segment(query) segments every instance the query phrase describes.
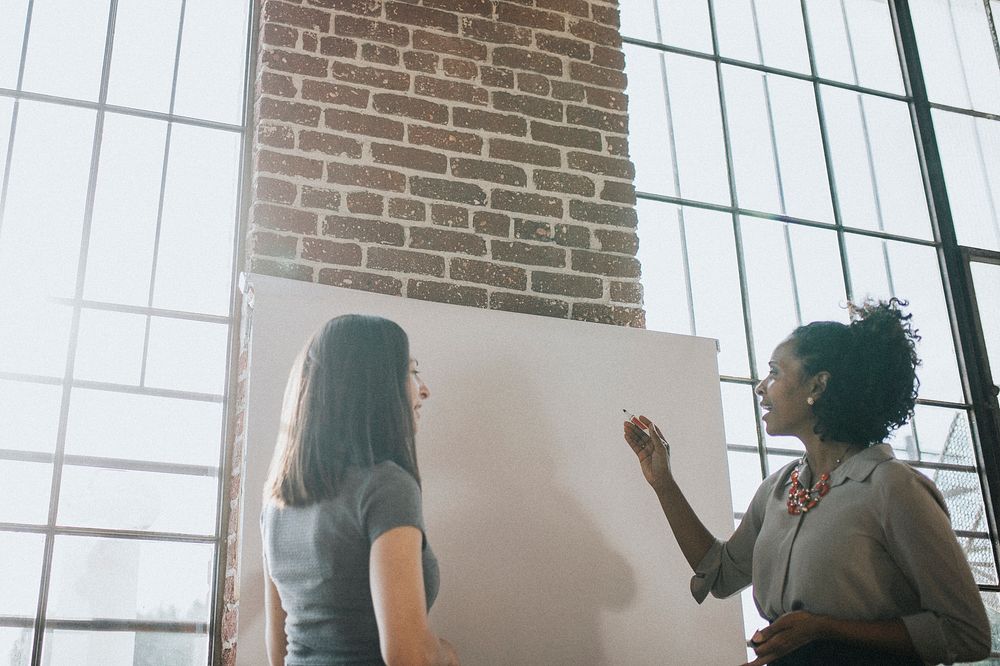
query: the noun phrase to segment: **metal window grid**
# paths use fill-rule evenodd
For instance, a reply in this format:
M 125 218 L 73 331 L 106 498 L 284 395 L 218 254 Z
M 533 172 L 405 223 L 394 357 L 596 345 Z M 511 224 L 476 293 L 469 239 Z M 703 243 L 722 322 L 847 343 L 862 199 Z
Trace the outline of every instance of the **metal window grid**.
M 4 176 L 0 184 L 0 243 L 3 239 L 3 225 L 20 103 L 25 100 L 93 110 L 96 117 L 75 289 L 73 298 L 48 298 L 49 302 L 72 308 L 67 362 L 60 378 L 0 371 L 0 379 L 62 386 L 57 440 L 53 453 L 36 453 L 0 449 L 0 460 L 51 463 L 53 467 L 46 524 L 0 523 L 0 532 L 42 535 L 44 542 L 40 588 L 34 618 L 0 615 L 0 627 L 34 628 L 30 664 L 42 664 L 42 641 L 47 630 L 78 630 L 200 634 L 208 637 L 208 663 L 221 662 L 220 625 L 223 605 L 222 592 L 225 575 L 225 550 L 229 518 L 228 483 L 229 467 L 225 444 L 232 416 L 229 398 L 235 385 L 236 315 L 239 310 L 239 294 L 232 288 L 228 315 L 223 316 L 156 308 L 153 303 L 172 127 L 177 124 L 239 135 L 240 153 L 237 215 L 233 222 L 236 229 L 231 257 L 230 284 L 235 287 L 243 243 L 242 232 L 248 206 L 249 124 L 252 105 L 251 79 L 255 37 L 253 28 L 257 17 L 256 3 L 248 3 L 248 17 L 244 42 L 242 117 L 240 125 L 178 115 L 174 113 L 187 0 L 180 0 L 180 5 L 168 110 L 161 112 L 108 104 L 107 100 L 118 0 L 110 0 L 98 99 L 91 101 L 25 91 L 23 85 L 35 0 L 28 0 L 15 89 L 0 87 L 0 97 L 13 100 L 6 155 L 1 155 Z M 47 607 L 54 541 L 57 536 L 77 536 L 209 545 L 213 546 L 213 579 L 209 593 L 210 614 L 207 622 L 128 620 L 97 618 L 82 620 L 47 619 Z M 104 119 L 107 112 L 166 122 L 149 290 L 146 307 L 83 299 L 83 290 Z M 92 456 L 67 455 L 65 446 L 70 394 L 77 388 L 223 404 L 224 410 L 218 441 L 219 461 L 216 466 L 174 464 Z M 217 478 L 215 529 L 212 534 L 195 534 L 56 526 L 62 469 L 66 465 Z M 146 387 L 145 377 L 152 317 L 221 324 L 229 327 L 224 390 L 220 395 Z M 82 310 L 97 310 L 141 315 L 146 317 L 139 386 L 80 380 L 72 376 Z
M 918 404 L 960 410 L 970 416 L 975 466 L 919 460 L 910 462 L 914 467 L 941 473 L 976 473 L 980 479 L 987 519 L 983 530 L 956 530 L 960 538 L 990 539 L 994 567 L 998 561 L 996 516 L 1000 505 L 1000 489 L 987 478 L 1000 478 L 1000 436 L 989 417 L 988 382 L 984 380 L 981 335 L 973 306 L 969 304 L 970 286 L 962 266 L 962 252 L 980 252 L 958 246 L 930 115 L 932 109 L 997 122 L 1000 115 L 929 101 L 924 85 L 910 12 L 906 0 L 887 0 L 905 91 L 903 95 L 860 85 L 844 2 L 840 1 L 854 83 L 819 77 L 806 0 L 800 0 L 810 72 L 804 73 L 763 64 L 756 0 L 750 0 L 760 64 L 720 55 L 715 3 L 707 0 L 713 49 L 710 53 L 623 36 L 623 43 L 663 53 L 675 54 L 714 63 L 730 199 L 730 206 L 685 198 L 681 190 L 676 155 L 670 154 L 676 196 L 639 191 L 638 199 L 677 205 L 688 306 L 692 329 L 696 327 L 682 211 L 687 207 L 727 213 L 732 216 L 749 371 L 748 377 L 722 375 L 721 382 L 752 387 L 759 381 L 754 341 L 741 230 L 741 217 L 766 219 L 794 225 L 832 230 L 837 234 L 845 291 L 850 300 L 853 296 L 846 244 L 848 236 L 865 236 L 882 240 L 884 261 L 889 266 L 885 240 L 935 248 L 941 270 L 965 399 L 961 402 L 919 399 Z M 909 111 L 934 237 L 930 240 L 885 232 L 881 218 L 864 97 L 858 96 L 869 175 L 873 180 L 877 229 L 848 228 L 842 219 L 832 159 L 831 144 L 821 93 L 822 86 L 905 103 Z M 779 76 L 811 83 L 814 92 L 821 142 L 833 212 L 833 223 L 786 215 L 768 83 L 769 76 Z M 770 212 L 741 208 L 737 191 L 723 77 L 723 66 L 737 67 L 761 73 L 778 188 L 780 212 Z M 761 476 L 769 474 L 767 454 L 801 457 L 802 451 L 766 446 L 761 426 L 759 404 L 754 400 L 757 443 L 728 444 L 729 451 L 759 455 Z M 659 58 L 666 108 L 667 132 L 672 144 L 674 135 L 666 58 Z M 989 0 L 984 0 L 999 64 L 1000 56 Z M 657 39 L 662 40 L 658 3 L 653 3 Z M 999 592 L 999 585 L 979 585 L 983 592 Z M 791 252 L 785 226 L 786 252 Z M 974 343 L 978 337 L 980 345 L 978 357 Z M 797 322 L 803 322 L 796 306 Z

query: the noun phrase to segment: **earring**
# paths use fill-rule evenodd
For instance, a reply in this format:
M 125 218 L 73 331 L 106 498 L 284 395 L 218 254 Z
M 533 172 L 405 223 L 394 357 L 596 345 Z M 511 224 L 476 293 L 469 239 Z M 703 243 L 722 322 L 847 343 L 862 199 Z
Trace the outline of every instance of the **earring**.
M 811 406 L 815 404 L 815 402 L 814 398 L 810 396 L 810 397 L 807 398 L 807 404 Z

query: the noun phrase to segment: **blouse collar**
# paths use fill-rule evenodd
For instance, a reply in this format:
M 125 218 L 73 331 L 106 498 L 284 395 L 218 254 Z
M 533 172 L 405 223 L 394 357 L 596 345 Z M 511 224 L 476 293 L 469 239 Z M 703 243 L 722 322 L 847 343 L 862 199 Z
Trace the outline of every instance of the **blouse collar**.
M 885 443 L 881 443 L 864 449 L 849 458 L 831 473 L 829 483 L 831 487 L 842 484 L 848 479 L 860 482 L 865 481 L 879 464 L 895 458 L 891 446 Z M 789 469 L 782 485 L 787 486 L 791 484 L 790 474 L 792 470 L 808 465 L 803 462 L 805 457 Z M 813 471 L 809 470 L 810 477 Z

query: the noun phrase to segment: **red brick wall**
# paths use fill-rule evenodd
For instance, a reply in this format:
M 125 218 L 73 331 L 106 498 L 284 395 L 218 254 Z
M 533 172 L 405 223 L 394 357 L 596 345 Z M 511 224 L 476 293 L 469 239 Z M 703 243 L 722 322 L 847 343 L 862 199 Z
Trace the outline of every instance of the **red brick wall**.
M 627 157 L 625 80 L 615 2 L 576 0 L 423 0 L 420 4 L 387 0 L 312 0 L 302 3 L 267 0 L 263 3 L 257 80 L 255 193 L 251 216 L 250 264 L 252 271 L 414 298 L 634 326 L 643 324 L 635 228 L 633 168 Z
M 262 0 L 257 67 L 256 132 L 248 264 L 254 272 L 419 299 L 630 326 L 644 326 L 637 246 L 633 166 L 628 158 L 624 61 L 618 29 L 618 0 Z M 226 660 L 233 660 L 237 600 L 229 584 L 223 635 Z M 238 538 L 231 526 L 230 545 Z

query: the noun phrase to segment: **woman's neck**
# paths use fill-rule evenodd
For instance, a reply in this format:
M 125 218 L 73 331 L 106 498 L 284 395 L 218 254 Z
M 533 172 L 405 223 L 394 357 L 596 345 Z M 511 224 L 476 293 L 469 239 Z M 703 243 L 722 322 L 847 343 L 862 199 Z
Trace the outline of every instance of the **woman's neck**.
M 829 474 L 847 459 L 862 449 L 860 445 L 845 442 L 829 440 L 824 441 L 820 439 L 818 435 L 812 434 L 808 437 L 799 437 L 806 449 L 806 456 L 811 470 L 817 477 L 825 473 Z

